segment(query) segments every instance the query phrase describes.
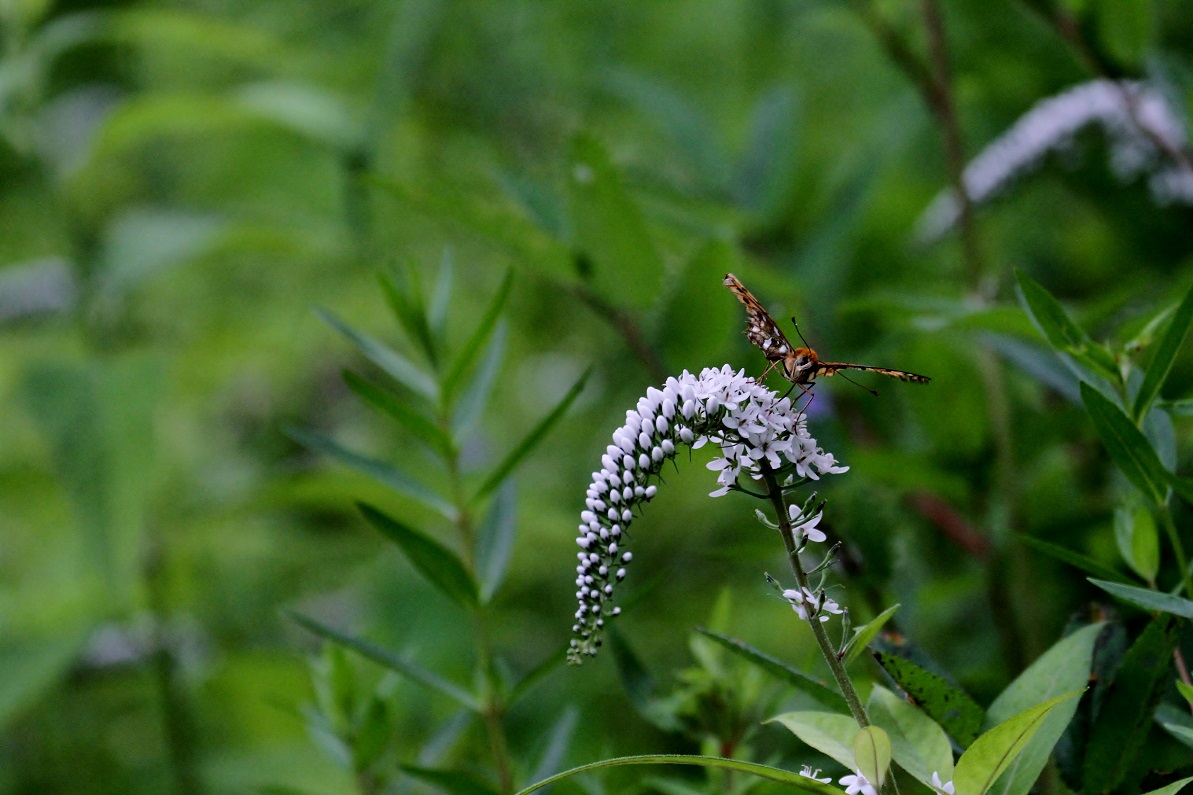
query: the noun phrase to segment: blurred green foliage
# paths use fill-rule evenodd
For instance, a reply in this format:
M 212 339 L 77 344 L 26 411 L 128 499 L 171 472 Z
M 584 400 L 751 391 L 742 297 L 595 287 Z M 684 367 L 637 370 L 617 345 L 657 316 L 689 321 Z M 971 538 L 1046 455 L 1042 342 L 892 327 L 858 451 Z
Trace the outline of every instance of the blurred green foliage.
M 1178 120 L 1193 111 L 1193 9 L 1178 0 L 945 3 L 938 30 L 917 3 L 823 0 L 561 3 L 422 0 L 9 1 L 0 4 L 0 555 L 0 792 L 341 792 L 497 786 L 490 734 L 450 692 L 497 692 L 513 783 L 617 753 L 695 751 L 746 739 L 751 758 L 794 768 L 808 761 L 775 726 L 745 726 L 766 698 L 796 709 L 812 700 L 735 672 L 708 639 L 688 636 L 730 594 L 734 611 L 713 627 L 823 679 L 814 647 L 760 577 L 782 566 L 782 550 L 735 495 L 711 502 L 703 457 L 673 473 L 637 529 L 632 595 L 618 629 L 645 687 L 626 689 L 609 659 L 576 670 L 540 669 L 566 646 L 573 603 L 574 530 L 586 482 L 627 407 L 668 374 L 730 362 L 758 373 L 763 360 L 742 337 L 740 307 L 719 283 L 731 270 L 826 356 L 931 374 L 928 388 L 882 383 L 878 400 L 838 380 L 818 387 L 812 432 L 852 470 L 824 489 L 857 624 L 900 602 L 893 624 L 929 668 L 946 671 L 983 706 L 1058 639 L 1074 615 L 1122 618 L 1108 661 L 1189 640 L 1187 622 L 1161 627 L 1084 576 L 1170 592 L 1181 580 L 1171 535 L 1193 545 L 1186 495 L 1189 405 L 1193 360 L 1180 327 L 1189 322 L 1193 215 L 1187 202 L 1158 203 L 1143 175 L 1124 179 L 1111 165 L 1115 145 L 1096 130 L 1080 131 L 937 243 L 916 242 L 917 219 L 957 178 L 949 134 L 970 159 L 1040 100 L 1096 78 L 1140 78 L 1164 94 Z M 449 685 L 431 689 L 335 645 L 321 649 L 293 615 L 325 636 L 363 640 Z M 1152 766 L 1189 766 L 1180 711 L 1163 713 L 1167 733 L 1142 715 Z M 478 533 L 488 518 L 517 538 L 506 552 L 453 534 L 463 508 Z M 477 636 L 459 602 L 484 608 L 492 659 L 478 667 Z M 678 792 L 725 781 L 671 770 L 648 786 Z M 609 792 L 643 781 L 631 768 L 589 780 Z M 534 674 L 535 689 L 516 701 L 500 690 Z M 1151 694 L 1175 703 L 1167 668 Z M 1156 158 L 1189 168 L 1186 144 Z M 1080 760 L 1070 757 L 1064 781 L 1080 786 Z

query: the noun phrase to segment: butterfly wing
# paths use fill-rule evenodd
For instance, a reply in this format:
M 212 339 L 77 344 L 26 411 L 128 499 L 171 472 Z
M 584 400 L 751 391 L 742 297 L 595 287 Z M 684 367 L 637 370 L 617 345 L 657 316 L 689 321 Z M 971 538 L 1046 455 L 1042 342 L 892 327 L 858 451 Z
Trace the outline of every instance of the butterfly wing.
M 839 362 L 829 362 L 819 361 L 816 366 L 816 376 L 834 376 L 838 371 L 848 369 L 874 372 L 903 381 L 926 384 L 930 382 L 931 378 L 926 376 L 894 369 Z
M 774 321 L 760 303 L 733 274 L 726 274 L 724 283 L 745 307 L 747 315 L 747 325 L 745 333 L 750 342 L 759 347 L 772 365 L 778 364 L 787 378 L 793 381 L 794 365 L 795 350 Z

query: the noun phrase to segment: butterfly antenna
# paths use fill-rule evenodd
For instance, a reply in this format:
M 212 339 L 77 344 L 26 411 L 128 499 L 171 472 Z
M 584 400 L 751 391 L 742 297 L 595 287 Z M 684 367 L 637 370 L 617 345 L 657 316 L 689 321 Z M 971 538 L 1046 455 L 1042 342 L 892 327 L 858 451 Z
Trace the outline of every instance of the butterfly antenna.
M 791 318 L 791 320 L 799 337 L 803 343 L 805 347 L 809 348 L 813 347 L 807 342 L 799 328 L 798 323 L 793 315 Z
M 842 372 L 838 371 L 836 374 L 843 378 L 847 381 L 870 393 L 875 396 L 878 396 L 878 391 L 865 386 L 847 376 Z

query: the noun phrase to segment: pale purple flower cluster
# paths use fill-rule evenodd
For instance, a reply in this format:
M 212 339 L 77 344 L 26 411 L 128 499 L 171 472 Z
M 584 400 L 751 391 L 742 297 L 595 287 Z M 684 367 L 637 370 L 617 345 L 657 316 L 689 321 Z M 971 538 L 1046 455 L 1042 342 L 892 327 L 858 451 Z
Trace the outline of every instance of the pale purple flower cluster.
M 983 202 L 1021 174 L 1037 166 L 1048 153 L 1063 150 L 1080 130 L 1096 124 L 1105 131 L 1110 145 L 1111 167 L 1119 178 L 1126 180 L 1141 174 L 1149 174 L 1149 186 L 1157 203 L 1193 203 L 1193 173 L 1181 164 L 1167 162 L 1159 153 L 1157 144 L 1176 152 L 1187 147 L 1187 137 L 1181 120 L 1162 93 L 1142 82 L 1099 79 L 1085 82 L 1039 102 L 968 164 L 963 173 L 963 184 L 972 203 Z M 918 221 L 918 238 L 930 242 L 937 239 L 957 223 L 961 207 L 952 191 L 937 196 Z
M 719 488 L 710 494 L 719 497 L 733 488 L 742 473 L 759 480 L 765 468 L 782 474 L 784 484 L 847 471 L 809 435 L 801 412 L 794 410 L 792 402 L 726 365 L 720 369 L 707 368 L 698 377 L 686 372 L 668 379 L 662 390 L 651 387 L 633 410 L 627 411 L 625 424 L 616 430 L 587 491 L 586 508 L 581 514 L 578 539 L 577 598 L 579 602 L 568 659 L 575 665 L 599 649 L 606 618 L 619 614 L 620 608 L 611 606 L 615 583 L 623 579 L 632 554 L 624 549 L 624 535 L 639 505 L 652 499 L 657 491 L 654 483 L 664 463 L 674 457 L 680 444 L 698 448 L 710 441 L 719 445 L 722 456 L 707 465 L 718 473 Z

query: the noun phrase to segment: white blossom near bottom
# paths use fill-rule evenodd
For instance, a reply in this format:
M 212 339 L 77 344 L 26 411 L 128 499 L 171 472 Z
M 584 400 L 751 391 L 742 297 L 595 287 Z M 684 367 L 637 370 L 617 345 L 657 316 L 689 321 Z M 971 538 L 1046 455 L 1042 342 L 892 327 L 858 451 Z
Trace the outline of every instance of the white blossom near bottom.
M 819 777 L 821 770 L 819 769 L 812 770 L 809 765 L 803 765 L 799 773 L 800 776 L 809 778 L 820 783 L 828 784 L 832 781 L 831 777 Z
M 790 603 L 801 620 L 808 621 L 815 619 L 826 623 L 832 615 L 839 615 L 844 612 L 839 604 L 822 592 L 817 592 L 805 587 L 799 590 L 789 589 L 782 591 L 782 597 Z
M 576 578 L 578 606 L 567 660 L 576 665 L 587 655 L 595 655 L 601 643 L 606 619 L 621 612 L 612 603 L 615 584 L 623 579 L 633 554 L 624 549 L 625 532 L 642 504 L 656 496 L 658 475 L 664 463 L 673 458 L 681 445 L 698 448 L 711 441 L 719 446 L 721 455 L 707 466 L 717 473 L 718 488 L 709 496 L 721 496 L 733 489 L 743 475 L 759 481 L 767 469 L 777 475 L 783 485 L 847 471 L 832 455 L 823 451 L 808 432 L 802 412 L 796 410 L 791 401 L 726 365 L 719 369 L 709 368 L 695 376 L 686 371 L 667 380 L 662 390 L 652 387 L 626 415 L 626 422 L 612 434 L 612 442 L 601 459 L 601 469 L 593 473 L 579 527 Z M 824 538 L 810 520 L 800 530 L 810 541 Z
M 878 795 L 877 791 L 874 786 L 870 783 L 862 773 L 858 769 L 854 775 L 847 775 L 839 779 L 838 783 L 846 787 L 845 791 L 846 795 L 857 795 L 857 793 L 862 793 L 862 795 Z

